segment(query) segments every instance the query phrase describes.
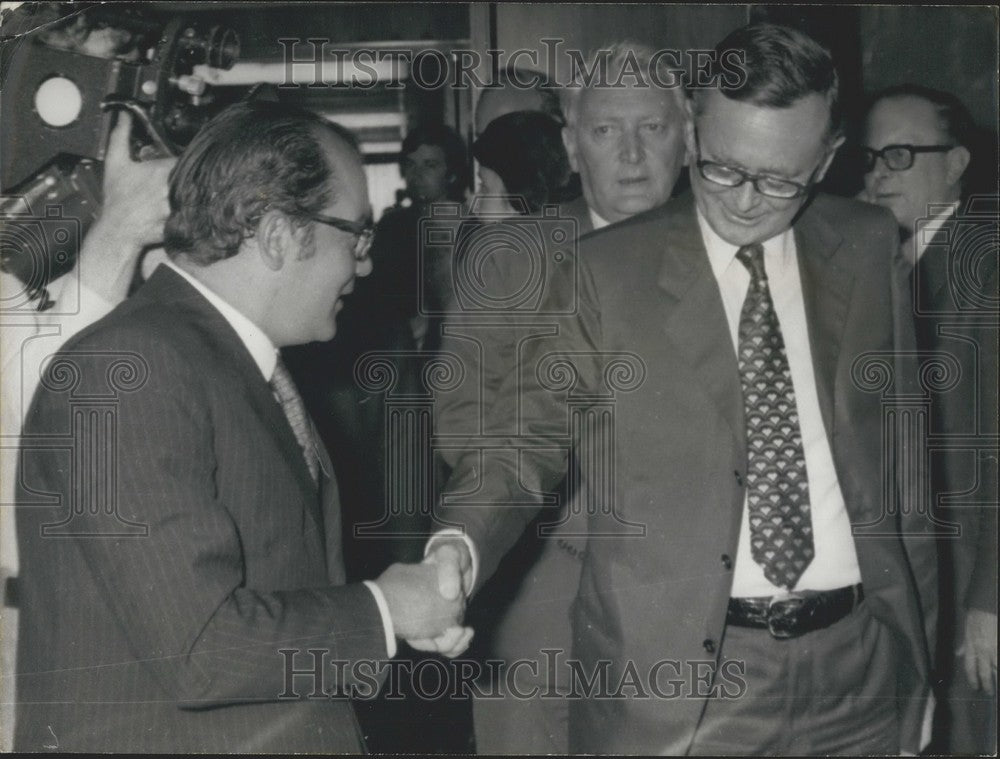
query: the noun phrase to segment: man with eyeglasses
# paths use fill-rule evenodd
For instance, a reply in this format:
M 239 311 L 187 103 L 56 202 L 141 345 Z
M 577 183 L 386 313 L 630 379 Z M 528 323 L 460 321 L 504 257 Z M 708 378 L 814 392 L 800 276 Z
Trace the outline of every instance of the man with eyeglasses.
M 901 231 L 900 263 L 909 271 L 918 350 L 953 358 L 961 369 L 947 388 L 933 391 L 929 433 L 939 438 L 977 438 L 977 447 L 956 446 L 956 450 L 939 451 L 930 459 L 929 488 L 935 513 L 946 522 L 959 527 L 960 533 L 939 538 L 941 584 L 936 671 L 939 700 L 933 750 L 962 754 L 996 753 L 997 597 L 997 362 L 998 327 L 995 310 L 998 294 L 997 219 L 975 215 L 975 199 L 968 200 L 965 185 L 973 144 L 974 125 L 967 108 L 952 94 L 907 83 L 887 89 L 874 96 L 865 119 L 862 149 L 866 160 L 865 189 L 868 200 L 893 211 Z
M 714 86 L 693 91 L 686 134 L 692 193 L 581 240 L 579 270 L 549 283 L 545 310 L 574 314 L 559 323 L 557 334 L 523 345 L 519 370 L 500 392 L 520 434 L 460 459 L 445 490 L 450 502 L 438 516 L 463 528 L 463 536 L 435 535 L 427 549 L 441 568 L 444 593 L 478 589 L 536 511 L 528 508 L 565 472 L 567 438 L 589 446 L 591 480 L 587 549 L 572 615 L 574 639 L 572 657 L 577 693 L 570 703 L 570 752 L 635 754 L 895 754 L 920 751 L 928 691 L 929 658 L 914 575 L 923 578 L 934 556 L 909 557 L 899 535 L 900 503 L 882 498 L 895 463 L 884 459 L 882 398 L 851 377 L 856 361 L 891 352 L 895 344 L 890 259 L 896 235 L 890 214 L 861 203 L 814 193 L 841 142 L 837 77 L 829 52 L 798 31 L 768 23 L 738 28 L 717 46 Z M 729 76 L 720 64 L 736 53 L 742 76 Z M 862 524 L 880 526 L 861 536 Z
M 135 753 L 357 753 L 365 746 L 349 697 L 374 695 L 399 638 L 445 636 L 456 653 L 467 644 L 470 632 L 456 625 L 463 603 L 441 598 L 433 566 L 395 564 L 373 582 L 347 583 L 342 561 L 340 504 L 330 462 L 277 348 L 335 336 L 337 314 L 357 277 L 369 274 L 370 209 L 361 159 L 349 138 L 318 116 L 277 103 L 253 102 L 231 105 L 198 132 L 171 174 L 165 246 L 169 258 L 133 296 L 65 344 L 47 366 L 24 426 L 17 517 L 21 596 L 15 750 Z

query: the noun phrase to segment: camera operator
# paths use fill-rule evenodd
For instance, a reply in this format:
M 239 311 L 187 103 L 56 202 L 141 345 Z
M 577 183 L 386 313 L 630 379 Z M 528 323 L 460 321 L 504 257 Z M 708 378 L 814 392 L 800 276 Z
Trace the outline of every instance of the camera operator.
M 41 374 L 43 361 L 58 350 L 67 339 L 102 317 L 126 297 L 141 251 L 161 240 L 167 212 L 168 176 L 176 159 L 160 159 L 139 163 L 132 160 L 128 149 L 133 118 L 123 111 L 111 133 L 104 168 L 103 209 L 83 241 L 77 263 L 70 272 L 48 284 L 41 294 L 49 308 L 28 313 L 15 324 L 7 317 L 3 323 L 0 418 L 0 429 L 5 440 L 18 437 Z M 13 730 L 14 681 L 13 677 L 17 635 L 16 582 L 18 563 L 14 521 L 18 450 L 4 447 L 2 454 L 0 528 L 0 569 L 4 583 L 4 606 L 0 622 L 3 679 L 1 724 L 2 750 L 9 751 Z M 23 292 L 25 286 L 11 274 L 1 272 L 3 294 Z

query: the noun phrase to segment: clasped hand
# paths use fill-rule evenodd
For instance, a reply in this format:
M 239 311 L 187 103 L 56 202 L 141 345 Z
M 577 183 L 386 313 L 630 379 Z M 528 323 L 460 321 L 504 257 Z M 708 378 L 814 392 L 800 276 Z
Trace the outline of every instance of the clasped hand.
M 396 564 L 388 568 L 376 581 L 385 598 L 397 637 L 404 639 L 417 650 L 438 652 L 450 658 L 457 656 L 466 650 L 473 635 L 472 628 L 462 626 L 466 598 L 471 588 L 471 563 L 467 548 L 460 541 L 446 540 L 440 542 L 421 564 Z

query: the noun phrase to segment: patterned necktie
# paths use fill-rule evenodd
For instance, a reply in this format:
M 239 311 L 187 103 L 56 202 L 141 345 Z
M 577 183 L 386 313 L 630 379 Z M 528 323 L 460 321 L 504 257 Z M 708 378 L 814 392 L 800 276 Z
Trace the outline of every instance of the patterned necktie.
M 269 384 L 284 413 L 301 448 L 308 468 L 314 483 L 318 483 L 319 464 L 315 441 L 310 420 L 301 397 L 287 368 L 279 357 Z
M 814 556 L 807 474 L 794 390 L 782 334 L 770 293 L 763 258 L 763 246 L 756 244 L 739 248 L 737 258 L 751 273 L 751 282 L 741 311 L 738 360 L 745 405 L 748 452 L 747 491 L 752 554 L 769 581 L 791 591 Z

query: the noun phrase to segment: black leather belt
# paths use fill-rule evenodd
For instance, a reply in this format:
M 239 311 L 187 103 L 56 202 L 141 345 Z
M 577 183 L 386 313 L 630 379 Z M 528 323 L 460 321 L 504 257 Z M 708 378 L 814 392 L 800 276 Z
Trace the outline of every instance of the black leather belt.
M 797 637 L 810 632 L 828 627 L 851 613 L 864 599 L 863 586 L 859 584 L 828 591 L 804 591 L 783 596 L 750 598 L 731 598 L 728 605 L 727 625 L 767 629 L 774 638 L 783 639 Z

